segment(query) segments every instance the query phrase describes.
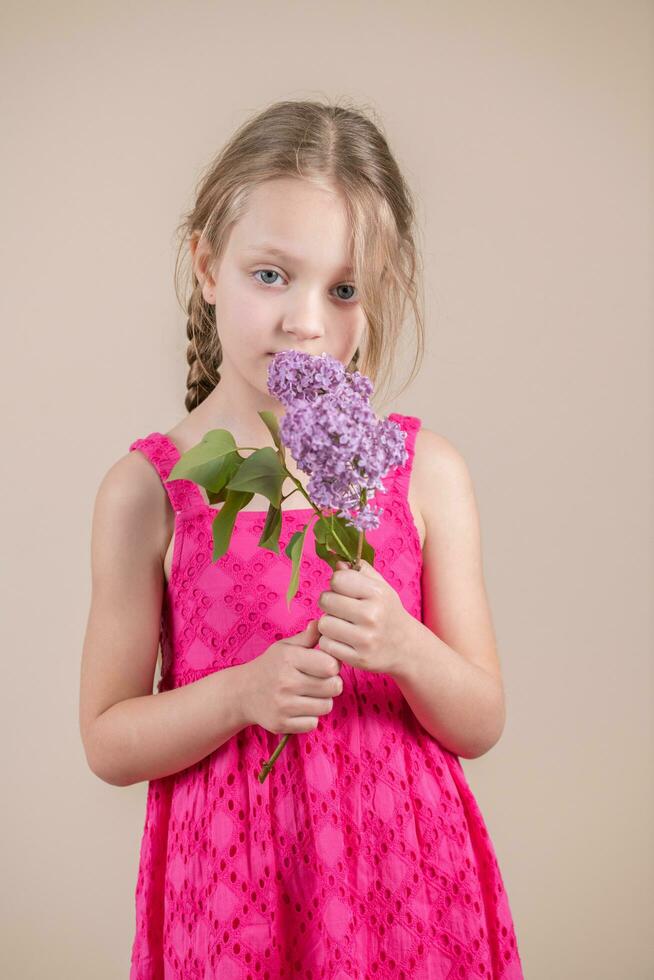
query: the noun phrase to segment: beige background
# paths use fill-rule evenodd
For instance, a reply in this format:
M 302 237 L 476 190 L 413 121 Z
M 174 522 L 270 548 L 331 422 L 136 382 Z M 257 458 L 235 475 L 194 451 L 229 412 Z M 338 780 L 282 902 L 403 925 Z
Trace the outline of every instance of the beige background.
M 426 273 L 428 352 L 420 378 L 389 408 L 416 414 L 461 449 L 473 473 L 481 511 L 485 568 L 507 691 L 508 719 L 502 739 L 487 756 L 463 764 L 494 841 L 509 896 L 527 980 L 636 979 L 652 976 L 652 515 L 653 3 L 543 1 L 262 4 L 94 2 L 2 4 L 3 242 L 4 610 L 2 926 L 0 972 L 4 978 L 127 978 L 146 783 L 119 789 L 103 783 L 87 769 L 78 730 L 79 663 L 90 594 L 89 529 L 95 493 L 104 473 L 136 437 L 171 427 L 184 413 L 186 326 L 173 294 L 174 229 L 201 169 L 245 116 L 280 98 L 348 96 L 378 113 L 419 203 Z

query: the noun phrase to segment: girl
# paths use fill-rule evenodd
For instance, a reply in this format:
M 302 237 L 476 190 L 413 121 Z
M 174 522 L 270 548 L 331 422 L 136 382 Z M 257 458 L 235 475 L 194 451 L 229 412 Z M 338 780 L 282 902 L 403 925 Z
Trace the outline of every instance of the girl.
M 331 355 L 372 378 L 376 397 L 394 362 L 406 303 L 413 309 L 420 357 L 423 334 L 411 196 L 379 128 L 361 113 L 341 106 L 291 101 L 273 105 L 240 128 L 205 173 L 182 229 L 192 263 L 188 315 L 187 415 L 167 433 L 155 431 L 133 442 L 100 483 L 94 511 L 92 542 L 93 594 L 82 658 L 80 728 L 89 766 L 113 786 L 149 781 L 137 884 L 130 980 L 229 978 L 522 978 L 522 971 L 509 904 L 491 841 L 458 757 L 477 758 L 498 742 L 505 720 L 503 686 L 482 575 L 477 511 L 466 463 L 450 443 L 411 415 L 390 414 L 406 433 L 407 462 L 386 475 L 380 526 L 366 533 L 375 551 L 374 567 L 332 569 L 315 554 L 313 534 L 307 534 L 298 592 L 289 610 L 284 599 L 290 564 L 283 548 L 312 512 L 285 504 L 279 555 L 257 546 L 267 513 L 256 499 L 238 514 L 228 553 L 212 562 L 212 524 L 216 510 L 197 483 L 166 479 L 177 460 L 210 429 L 227 428 L 247 451 L 272 443 L 258 411 L 284 412 L 266 389 L 270 355 L 285 348 Z M 256 775 L 286 732 L 294 733 L 263 784 Z M 163 657 L 157 695 L 152 693 L 159 641 Z

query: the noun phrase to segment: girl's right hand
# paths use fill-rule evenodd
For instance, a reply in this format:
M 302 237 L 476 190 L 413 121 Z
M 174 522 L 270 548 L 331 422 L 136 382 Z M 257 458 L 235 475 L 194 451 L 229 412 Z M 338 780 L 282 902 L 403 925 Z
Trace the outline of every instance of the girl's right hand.
M 343 692 L 343 682 L 339 675 L 341 661 L 315 646 L 320 636 L 316 620 L 311 620 L 303 631 L 275 642 L 256 658 L 243 664 L 246 679 L 243 690 L 244 710 L 248 724 L 257 724 L 274 734 L 301 733 L 313 730 L 317 727 L 318 717 L 329 713 L 333 707 L 333 698 Z

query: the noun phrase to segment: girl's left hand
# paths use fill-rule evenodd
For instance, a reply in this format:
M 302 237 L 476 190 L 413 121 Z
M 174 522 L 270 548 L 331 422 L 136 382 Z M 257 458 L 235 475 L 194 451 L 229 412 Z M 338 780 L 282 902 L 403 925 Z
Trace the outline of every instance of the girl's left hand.
M 345 562 L 339 561 L 330 581 L 331 589 L 320 593 L 318 604 L 326 613 L 317 621 L 320 634 L 319 648 L 351 666 L 376 673 L 388 673 L 392 675 L 402 658 L 411 618 L 398 594 L 375 568 L 362 558 L 359 570 L 352 568 Z

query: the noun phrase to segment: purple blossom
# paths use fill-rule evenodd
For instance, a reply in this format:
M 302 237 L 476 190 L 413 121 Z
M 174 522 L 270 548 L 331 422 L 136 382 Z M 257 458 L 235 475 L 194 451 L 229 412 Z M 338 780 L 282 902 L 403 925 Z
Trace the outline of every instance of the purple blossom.
M 310 355 L 289 349 L 276 354 L 272 359 L 268 369 L 268 388 L 271 394 L 287 407 L 297 400 L 313 400 L 317 395 L 335 391 L 342 387 L 356 392 L 364 398 L 369 398 L 373 388 L 371 380 L 357 371 L 347 372 L 339 360 L 324 352 L 320 355 Z
M 268 386 L 271 393 L 288 407 L 280 423 L 280 437 L 301 470 L 310 476 L 307 488 L 310 498 L 318 507 L 336 510 L 350 524 L 361 530 L 378 527 L 381 510 L 368 501 L 377 489 L 385 492 L 382 479 L 391 467 L 403 465 L 408 455 L 405 445 L 406 433 L 393 420 L 377 418 L 368 401 L 373 388 L 370 379 L 359 372 L 347 373 L 339 360 L 325 353 L 318 357 L 294 351 L 284 351 L 274 357 L 269 367 Z

